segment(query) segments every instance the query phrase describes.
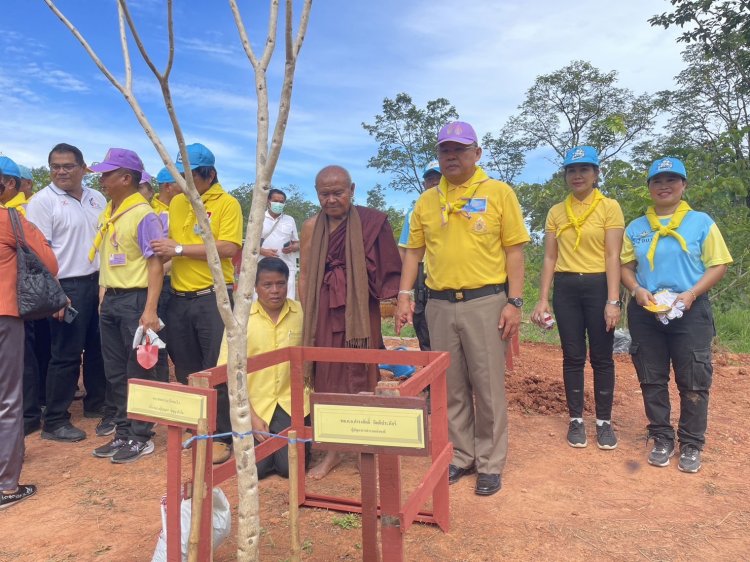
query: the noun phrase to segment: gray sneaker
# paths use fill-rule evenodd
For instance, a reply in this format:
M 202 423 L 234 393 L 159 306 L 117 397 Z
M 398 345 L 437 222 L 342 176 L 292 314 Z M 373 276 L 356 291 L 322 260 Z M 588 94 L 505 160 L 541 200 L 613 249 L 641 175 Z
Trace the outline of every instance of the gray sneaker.
M 596 425 L 597 439 L 597 444 L 598 448 L 606 450 L 611 450 L 616 448 L 618 443 L 617 438 L 613 430 L 611 422 L 605 422 L 601 425 Z
M 571 420 L 567 436 L 568 443 L 571 447 L 578 448 L 582 448 L 587 446 L 587 439 L 584 424 L 576 420 Z
M 137 460 L 142 456 L 153 453 L 154 449 L 154 445 L 151 440 L 144 442 L 132 440 L 128 440 L 126 444 L 117 451 L 112 457 L 111 461 L 112 463 L 121 464 L 133 462 Z
M 674 441 L 661 436 L 654 436 L 654 445 L 648 456 L 648 463 L 652 465 L 661 467 L 668 466 L 671 458 L 674 454 Z
M 680 471 L 688 473 L 696 473 L 701 467 L 701 451 L 694 445 L 690 444 L 686 444 L 681 446 L 678 468 Z

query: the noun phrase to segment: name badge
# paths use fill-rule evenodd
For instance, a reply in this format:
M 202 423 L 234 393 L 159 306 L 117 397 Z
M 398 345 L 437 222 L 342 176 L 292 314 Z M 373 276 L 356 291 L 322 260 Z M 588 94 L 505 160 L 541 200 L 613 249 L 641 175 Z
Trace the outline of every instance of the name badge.
M 483 198 L 473 198 L 468 201 L 464 206 L 462 210 L 468 213 L 486 213 L 487 205 L 487 197 Z
M 109 266 L 114 267 L 125 266 L 127 262 L 126 256 L 123 252 L 118 254 L 110 254 L 109 259 Z

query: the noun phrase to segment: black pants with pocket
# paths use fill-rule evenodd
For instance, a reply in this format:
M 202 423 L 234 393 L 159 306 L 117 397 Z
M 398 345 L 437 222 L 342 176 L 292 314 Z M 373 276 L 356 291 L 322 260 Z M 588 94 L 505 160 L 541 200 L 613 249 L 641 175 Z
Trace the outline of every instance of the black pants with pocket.
M 147 295 L 147 288 L 120 294 L 105 294 L 101 307 L 100 318 L 101 345 L 108 385 L 108 400 L 113 408 L 112 417 L 116 425 L 116 438 L 146 442 L 153 436 L 153 423 L 128 419 L 127 412 L 128 381 L 133 378 L 164 382 L 168 382 L 163 363 L 147 370 L 137 362 L 137 351 L 132 346 L 135 334 L 145 307 Z M 160 357 L 159 361 L 166 362 L 166 357 Z
M 193 297 L 184 297 L 173 294 L 168 304 L 166 324 L 169 330 L 167 344 L 175 365 L 175 376 L 180 383 L 187 384 L 189 375 L 208 369 L 216 367 L 221 347 L 225 327 L 219 312 L 215 293 Z M 224 433 L 232 431 L 229 409 L 228 389 L 226 383 L 215 387 L 217 394 L 217 406 L 216 433 Z M 230 436 L 215 440 L 229 444 L 233 440 Z M 230 289 L 230 303 L 234 303 Z
M 257 463 L 258 478 L 261 479 L 273 474 L 277 474 L 285 478 L 289 477 L 288 445 Z M 269 424 L 269 433 L 278 434 L 285 429 L 291 426 L 291 416 L 282 408 L 277 404 Z M 305 466 L 308 466 L 311 452 L 311 442 L 305 443 Z M 306 426 L 310 422 L 309 415 L 305 419 Z M 255 439 L 256 446 L 260 443 Z M 269 439 L 277 439 L 273 437 Z
M 715 334 L 711 305 L 707 297 L 703 294 L 693 304 L 690 310 L 685 312 L 682 318 L 671 320 L 665 326 L 655 316 L 631 300 L 628 307 L 628 320 L 632 342 L 630 351 L 642 391 L 646 415 L 649 421 L 647 428 L 649 437 L 661 437 L 674 441 L 675 433 L 670 421 L 670 402 L 668 385 L 670 376 L 670 365 L 674 369 L 676 385 L 680 396 L 680 414 L 677 434 L 680 444 L 692 444 L 702 450 L 705 440 L 705 433 L 707 426 L 708 402 L 713 370 L 712 364 L 711 341 Z
M 604 311 L 608 297 L 606 274 L 555 273 L 554 278 L 553 307 L 556 318 L 563 354 L 563 377 L 570 418 L 582 418 L 584 409 L 584 368 L 586 360 L 587 342 L 590 362 L 593 370 L 596 418 L 602 420 L 610 420 L 612 409 L 615 380 L 615 370 L 613 356 L 614 330 L 607 332 L 604 317 Z

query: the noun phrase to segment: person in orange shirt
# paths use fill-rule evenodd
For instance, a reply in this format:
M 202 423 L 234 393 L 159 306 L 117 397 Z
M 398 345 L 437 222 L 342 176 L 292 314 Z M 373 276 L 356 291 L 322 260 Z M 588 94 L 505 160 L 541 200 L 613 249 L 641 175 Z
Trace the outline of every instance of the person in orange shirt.
M 33 495 L 36 491 L 36 486 L 18 484 L 24 457 L 23 410 L 23 380 L 20 374 L 23 370 L 24 355 L 17 351 L 23 347 L 24 333 L 23 322 L 18 313 L 16 286 L 17 273 L 17 247 L 10 216 L 11 210 L 0 206 L 0 270 L 5 273 L 0 279 L 0 402 L 3 406 L 3 413 L 0 417 L 0 510 L 7 508 Z M 58 265 L 54 253 L 40 231 L 21 216 L 19 216 L 27 246 L 34 252 L 53 275 L 57 275 Z M 0 197 L 6 191 L 6 180 L 0 170 Z

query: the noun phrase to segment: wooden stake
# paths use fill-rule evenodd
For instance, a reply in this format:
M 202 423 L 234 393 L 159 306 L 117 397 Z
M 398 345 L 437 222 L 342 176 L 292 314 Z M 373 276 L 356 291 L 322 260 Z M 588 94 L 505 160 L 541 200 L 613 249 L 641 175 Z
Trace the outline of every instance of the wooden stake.
M 207 439 L 198 439 L 196 445 L 196 455 L 193 479 L 193 495 L 192 502 L 191 523 L 188 550 L 188 562 L 198 562 L 198 550 L 200 534 L 201 520 L 203 502 L 206 492 L 204 484 L 204 476 L 206 460 Z M 207 420 L 203 418 L 198 421 L 197 431 L 198 436 L 203 436 L 207 434 Z
M 292 562 L 299 562 L 301 559 L 301 549 L 299 531 L 299 514 L 298 485 L 299 473 L 297 443 L 296 444 L 297 432 L 291 429 L 288 433 L 289 442 L 288 447 L 289 483 L 289 519 L 291 538 L 291 558 Z

